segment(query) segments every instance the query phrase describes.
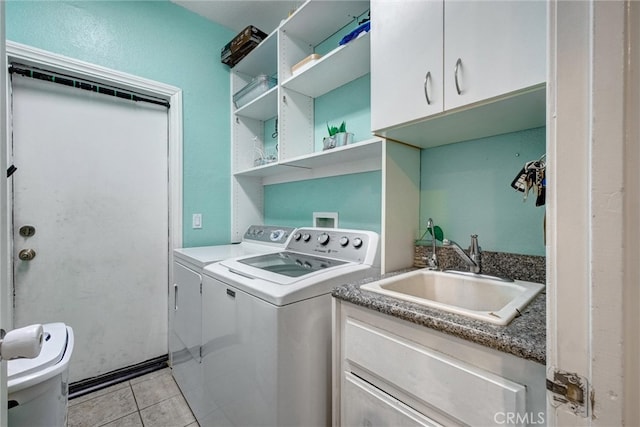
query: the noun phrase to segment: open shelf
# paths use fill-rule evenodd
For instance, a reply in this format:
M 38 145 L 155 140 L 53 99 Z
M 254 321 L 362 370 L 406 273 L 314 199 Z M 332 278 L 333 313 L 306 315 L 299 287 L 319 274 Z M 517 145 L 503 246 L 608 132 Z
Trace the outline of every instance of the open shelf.
M 296 11 L 289 19 L 282 24 L 281 30 L 290 36 L 305 42 L 311 46 L 316 46 L 331 36 L 339 29 L 354 21 L 359 16 L 369 9 L 369 1 L 332 1 L 328 7 L 326 1 L 309 0 L 299 8 Z
M 277 29 L 270 34 L 233 68 L 233 72 L 255 77 L 261 74 L 265 74 L 272 77 L 277 71 Z
M 282 86 L 310 97 L 315 98 L 325 94 L 368 73 L 370 69 L 370 36 L 368 31 L 347 44 L 337 48 L 318 60 L 314 65 L 300 73 L 289 78 L 283 82 Z
M 382 140 L 378 138 L 368 140 L 357 142 L 352 144 L 327 150 L 312 153 L 283 161 L 280 163 L 290 166 L 311 169 L 321 167 L 330 164 L 350 163 L 356 161 L 366 159 L 381 159 L 381 146 Z
M 234 176 L 242 176 L 267 177 L 289 173 L 294 169 L 305 169 L 309 170 L 314 169 L 323 168 L 329 165 L 340 167 L 340 165 L 345 164 L 353 165 L 353 163 L 361 162 L 381 164 L 382 152 L 382 140 L 378 138 L 371 139 L 328 150 L 316 152 L 294 158 L 255 167 L 235 173 Z M 344 173 L 354 173 L 353 167 L 346 168 Z M 331 173 L 334 175 L 340 174 L 338 173 Z M 376 168 L 380 169 L 381 165 Z
M 247 117 L 264 121 L 277 115 L 277 85 L 255 99 L 234 111 L 237 116 Z

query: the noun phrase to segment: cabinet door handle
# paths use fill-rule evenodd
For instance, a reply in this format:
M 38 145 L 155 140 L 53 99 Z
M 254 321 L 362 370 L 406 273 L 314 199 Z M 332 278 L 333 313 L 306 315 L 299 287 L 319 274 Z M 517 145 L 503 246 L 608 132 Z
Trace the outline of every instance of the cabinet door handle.
M 459 84 L 458 75 L 459 69 L 462 65 L 461 59 L 459 58 L 458 58 L 455 65 L 454 77 L 455 83 L 456 88 L 458 95 L 461 95 L 461 90 Z
M 431 103 L 428 91 L 428 87 L 431 79 L 431 75 L 430 71 L 428 71 L 425 77 L 424 88 L 424 92 L 427 104 L 430 105 Z
M 178 308 L 178 283 L 174 284 L 174 310 L 177 310 Z

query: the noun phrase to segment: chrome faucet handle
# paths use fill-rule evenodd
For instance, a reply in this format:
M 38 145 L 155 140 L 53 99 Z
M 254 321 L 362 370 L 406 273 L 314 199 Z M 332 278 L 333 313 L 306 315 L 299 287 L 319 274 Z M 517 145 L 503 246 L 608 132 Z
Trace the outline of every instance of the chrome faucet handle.
M 469 248 L 469 252 L 471 256 L 479 254 L 481 250 L 478 244 L 478 235 L 476 234 L 472 234 L 471 237 L 471 243 Z
M 478 235 L 474 233 L 471 237 L 471 243 L 469 249 L 469 257 L 473 260 L 476 265 L 471 267 L 470 270 L 475 273 L 481 273 L 481 249 L 478 243 Z

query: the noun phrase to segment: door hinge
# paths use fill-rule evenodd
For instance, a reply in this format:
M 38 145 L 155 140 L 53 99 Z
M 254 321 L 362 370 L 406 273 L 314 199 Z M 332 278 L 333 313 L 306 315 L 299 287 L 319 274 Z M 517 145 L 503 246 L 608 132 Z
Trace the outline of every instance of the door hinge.
M 565 406 L 575 414 L 584 417 L 589 417 L 590 397 L 589 384 L 587 378 L 577 374 L 563 371 L 552 368 L 551 372 L 553 379 L 546 378 L 546 385 L 551 403 L 555 407 Z

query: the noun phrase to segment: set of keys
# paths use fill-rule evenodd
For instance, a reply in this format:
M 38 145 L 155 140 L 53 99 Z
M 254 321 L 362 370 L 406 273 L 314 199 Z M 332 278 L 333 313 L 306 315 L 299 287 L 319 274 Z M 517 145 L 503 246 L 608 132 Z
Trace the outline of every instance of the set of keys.
M 531 192 L 536 196 L 536 206 L 541 206 L 545 204 L 546 183 L 545 174 L 546 165 L 543 156 L 540 160 L 527 162 L 510 185 L 517 190 L 524 193 L 523 202 L 526 202 L 529 194 Z

